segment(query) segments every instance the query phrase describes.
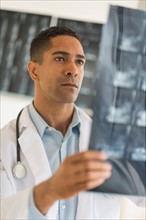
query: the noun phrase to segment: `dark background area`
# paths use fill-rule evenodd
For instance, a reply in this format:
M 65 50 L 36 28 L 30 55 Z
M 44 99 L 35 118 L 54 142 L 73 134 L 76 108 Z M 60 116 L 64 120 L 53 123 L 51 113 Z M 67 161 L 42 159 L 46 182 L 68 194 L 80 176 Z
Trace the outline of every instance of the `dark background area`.
M 87 60 L 85 68 L 85 75 L 80 93 L 76 102 L 78 106 L 89 109 L 92 109 L 92 104 L 94 91 L 93 91 L 96 74 L 96 68 L 98 57 L 99 46 L 101 34 L 102 25 L 100 24 L 75 20 L 71 20 L 59 18 L 55 19 L 51 16 L 48 16 L 33 14 L 3 10 L 1 10 L 0 13 L 1 30 L 0 39 L 1 43 L 0 44 L 0 89 L 3 91 L 30 96 L 33 96 L 33 82 L 29 76 L 27 69 L 27 63 L 29 59 L 29 49 L 31 41 L 39 32 L 45 29 L 49 28 L 53 19 L 53 25 L 62 26 L 66 26 L 76 31 L 82 40 L 85 53 Z

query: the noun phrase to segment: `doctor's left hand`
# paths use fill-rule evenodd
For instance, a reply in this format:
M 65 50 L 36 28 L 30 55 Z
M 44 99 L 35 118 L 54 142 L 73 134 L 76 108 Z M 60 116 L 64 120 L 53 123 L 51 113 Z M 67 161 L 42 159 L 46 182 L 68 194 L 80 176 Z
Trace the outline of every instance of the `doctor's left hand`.
M 34 187 L 34 198 L 36 206 L 44 215 L 48 210 L 57 200 L 64 199 L 68 199 L 76 195 L 80 192 L 85 190 L 89 190 L 102 184 L 107 179 L 111 176 L 111 165 L 107 161 L 107 156 L 101 152 L 93 151 L 89 151 L 81 152 L 71 156 L 67 157 L 52 177 L 46 181 L 45 181 Z

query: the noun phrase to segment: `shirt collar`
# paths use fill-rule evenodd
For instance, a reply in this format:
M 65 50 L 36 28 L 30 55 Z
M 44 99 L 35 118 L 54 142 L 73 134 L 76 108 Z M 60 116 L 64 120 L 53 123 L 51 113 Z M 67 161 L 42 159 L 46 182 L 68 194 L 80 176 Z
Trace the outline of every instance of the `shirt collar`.
M 50 127 L 50 128 L 52 127 L 48 125 L 36 110 L 33 104 L 33 101 L 28 107 L 30 116 L 34 124 L 35 125 L 38 132 L 41 137 L 43 136 L 45 129 Z M 77 127 L 79 131 L 80 127 L 81 120 L 80 118 L 79 111 L 75 105 L 75 108 L 71 124 L 70 124 L 69 128 L 72 128 Z
M 28 106 L 30 116 L 40 136 L 42 137 L 45 130 L 45 129 L 49 127 L 49 126 L 44 120 L 34 107 L 33 102 Z

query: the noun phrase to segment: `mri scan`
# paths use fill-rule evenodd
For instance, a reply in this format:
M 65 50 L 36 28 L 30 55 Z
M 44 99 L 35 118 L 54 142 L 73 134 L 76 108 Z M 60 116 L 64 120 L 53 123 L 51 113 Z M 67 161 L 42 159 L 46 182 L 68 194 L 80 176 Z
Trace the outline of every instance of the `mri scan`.
M 107 23 L 103 26 L 99 57 L 99 61 L 97 64 L 97 76 L 95 86 L 95 94 L 93 104 L 93 122 L 89 147 L 91 149 L 103 151 L 108 155 L 110 164 L 111 162 L 113 169 L 111 178 L 106 181 L 103 185 L 94 189 L 92 191 L 137 196 L 146 196 L 146 112 L 146 12 L 138 10 L 115 6 L 111 6 Z

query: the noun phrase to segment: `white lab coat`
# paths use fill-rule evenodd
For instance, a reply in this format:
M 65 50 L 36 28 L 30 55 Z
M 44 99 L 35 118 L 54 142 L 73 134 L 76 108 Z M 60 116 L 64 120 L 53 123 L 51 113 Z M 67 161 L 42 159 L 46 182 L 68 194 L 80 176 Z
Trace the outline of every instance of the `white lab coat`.
M 1 202 L 2 207 L 1 208 L 2 213 L 1 216 L 2 220 L 7 219 L 27 219 L 28 211 L 28 203 L 31 190 L 33 186 L 47 179 L 52 175 L 50 167 L 45 151 L 43 144 L 39 135 L 36 129 L 29 116 L 28 109 L 27 106 L 23 111 L 20 119 L 19 126 L 19 130 L 20 134 L 19 141 L 21 148 L 21 161 L 25 166 L 27 170 L 27 174 L 25 178 L 19 180 L 12 175 L 12 169 L 16 161 L 16 121 L 14 120 L 12 121 L 2 129 L 1 140 L 1 194 L 4 196 Z M 101 219 L 108 220 L 115 220 L 119 219 L 120 209 L 120 202 L 119 197 L 115 198 L 103 194 L 99 194 L 90 192 L 84 192 L 79 194 L 78 202 L 77 215 L 76 219 L 80 219 L 84 220 L 88 219 L 97 220 Z M 80 115 L 82 122 L 81 126 L 80 135 L 79 149 L 82 151 L 87 149 L 89 140 L 89 136 L 91 127 L 91 119 L 84 113 L 80 110 Z M 58 210 L 58 201 L 49 209 L 47 216 L 50 220 L 56 219 L 56 215 Z

